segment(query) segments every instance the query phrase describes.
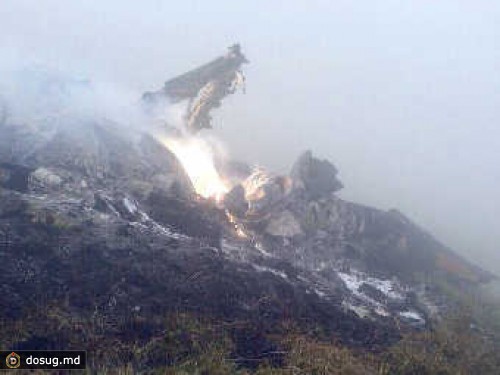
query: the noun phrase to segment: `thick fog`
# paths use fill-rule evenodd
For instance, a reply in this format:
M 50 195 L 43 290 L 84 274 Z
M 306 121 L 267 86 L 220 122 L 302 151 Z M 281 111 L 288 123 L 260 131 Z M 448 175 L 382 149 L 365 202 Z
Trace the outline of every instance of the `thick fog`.
M 345 186 L 341 197 L 383 208 L 398 208 L 445 243 L 489 270 L 500 272 L 500 227 L 498 217 L 500 212 L 500 6 L 491 0 L 393 1 L 231 1 L 93 0 L 81 1 L 49 0 L 0 0 L 0 65 L 44 66 L 121 88 L 129 94 L 159 89 L 165 80 L 221 55 L 230 44 L 238 41 L 251 63 L 245 67 L 247 91 L 230 97 L 214 115 L 214 131 L 235 157 L 285 173 L 302 150 L 309 148 L 317 155 L 335 162 Z

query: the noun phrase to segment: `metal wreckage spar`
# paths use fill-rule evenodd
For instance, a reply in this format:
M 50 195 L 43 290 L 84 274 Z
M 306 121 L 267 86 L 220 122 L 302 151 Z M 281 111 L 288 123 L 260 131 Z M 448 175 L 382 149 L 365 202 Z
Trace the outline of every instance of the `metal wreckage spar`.
M 245 79 L 241 70 L 242 65 L 249 62 L 243 54 L 239 44 L 234 44 L 228 48 L 227 54 L 193 70 L 167 81 L 159 91 L 145 93 L 142 99 L 146 104 L 155 106 L 167 100 L 171 103 L 176 103 L 188 99 L 188 104 L 184 118 L 184 126 L 189 133 L 194 134 L 205 128 L 212 129 L 210 111 L 220 106 L 223 99 L 227 96 L 236 92 L 239 87 L 244 89 Z

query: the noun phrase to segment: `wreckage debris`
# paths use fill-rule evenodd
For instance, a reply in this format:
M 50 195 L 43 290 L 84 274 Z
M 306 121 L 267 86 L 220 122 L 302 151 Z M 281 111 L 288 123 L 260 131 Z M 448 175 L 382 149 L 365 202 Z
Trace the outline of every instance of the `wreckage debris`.
M 234 44 L 228 48 L 228 53 L 198 68 L 167 81 L 162 89 L 158 91 L 145 93 L 142 98 L 146 104 L 155 107 L 165 102 L 174 103 L 188 100 L 188 105 L 184 117 L 184 125 L 187 131 L 194 134 L 205 128 L 211 128 L 211 110 L 220 106 L 223 99 L 227 96 L 236 92 L 239 87 L 244 86 L 245 80 L 240 67 L 248 61 L 241 51 L 240 44 Z
M 322 160 L 314 158 L 311 151 L 305 151 L 299 158 L 294 165 L 291 172 L 291 176 L 295 182 L 302 186 L 312 198 L 316 198 L 331 192 L 335 192 L 343 188 L 343 184 L 337 178 L 338 171 L 332 163 L 327 160 Z

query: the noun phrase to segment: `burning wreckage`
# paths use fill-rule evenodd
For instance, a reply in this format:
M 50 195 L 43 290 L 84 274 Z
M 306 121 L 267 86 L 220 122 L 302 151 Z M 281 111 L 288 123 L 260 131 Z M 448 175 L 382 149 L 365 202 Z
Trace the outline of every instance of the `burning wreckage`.
M 315 158 L 310 150 L 299 157 L 288 176 L 279 176 L 262 169 L 253 170 L 243 163 L 227 162 L 217 165 L 215 155 L 208 169 L 214 168 L 211 181 L 217 180 L 222 187 L 222 194 L 204 197 L 215 197 L 237 238 L 223 234 L 220 249 L 228 257 L 252 263 L 257 271 L 276 275 L 291 283 L 303 283 L 306 289 L 323 299 L 337 301 L 340 292 L 342 308 L 352 311 L 361 318 L 380 319 L 394 318 L 413 325 L 422 326 L 430 319 L 439 315 L 444 304 L 422 284 L 414 285 L 413 277 L 430 272 L 457 279 L 462 283 L 479 283 L 488 279 L 489 275 L 469 264 L 436 241 L 396 210 L 387 212 L 344 201 L 336 196 L 336 192 L 344 187 L 337 177 L 338 170 L 328 161 Z M 166 82 L 163 89 L 157 92 L 144 94 L 143 100 L 150 103 L 162 103 L 166 97 L 171 104 L 185 99 L 189 101 L 185 117 L 185 127 L 191 134 L 210 127 L 210 110 L 219 106 L 224 97 L 235 92 L 236 88 L 245 82 L 240 67 L 249 60 L 242 54 L 239 44 L 234 44 L 226 55 L 196 69 Z M 171 150 L 179 157 L 173 144 Z M 197 183 L 191 178 L 196 191 Z
M 440 293 L 435 285 L 445 279 L 456 288 L 474 288 L 490 279 L 491 275 L 465 261 L 396 210 L 385 211 L 342 200 L 336 193 L 343 187 L 333 163 L 316 158 L 309 150 L 301 155 L 285 177 L 238 162 L 223 160 L 210 150 L 204 150 L 197 135 L 165 141 L 145 132 L 132 141 L 119 126 L 104 120 L 70 119 L 72 126 L 67 126 L 68 119 L 15 124 L 7 117 L 0 122 L 0 288 L 3 299 L 0 320 L 17 319 L 32 308 L 33 295 L 44 295 L 84 319 L 97 316 L 102 324 L 113 324 L 100 346 L 122 340 L 139 340 L 133 325 L 127 324 L 133 316 L 149 322 L 147 328 L 153 335 L 164 330 L 158 323 L 167 312 L 185 311 L 236 321 L 250 321 L 252 326 L 272 334 L 284 317 L 302 324 L 309 321 L 347 344 L 372 348 L 391 344 L 399 338 L 400 330 L 422 329 L 455 306 Z M 144 94 L 143 100 L 151 106 L 188 100 L 185 125 L 191 135 L 210 126 L 210 112 L 243 81 L 240 68 L 247 61 L 237 44 L 224 56 L 166 83 L 161 91 Z M 3 340 L 12 347 L 30 347 L 34 341 L 74 343 L 80 349 L 87 345 L 67 329 L 57 333 L 39 322 L 34 333 L 16 341 L 15 335 Z M 242 332 L 234 353 L 244 353 L 253 333 Z M 266 352 L 264 343 L 255 356 Z
M 148 105 L 154 106 L 159 105 L 165 105 L 165 101 L 172 103 L 188 100 L 188 104 L 185 116 L 185 127 L 188 132 L 194 134 L 205 128 L 210 130 L 211 126 L 210 110 L 220 106 L 222 101 L 226 96 L 234 93 L 240 87 L 244 88 L 245 78 L 240 67 L 248 61 L 242 53 L 239 43 L 228 47 L 228 53 L 200 67 L 166 82 L 161 90 L 154 92 L 148 92 L 143 95 L 143 101 Z

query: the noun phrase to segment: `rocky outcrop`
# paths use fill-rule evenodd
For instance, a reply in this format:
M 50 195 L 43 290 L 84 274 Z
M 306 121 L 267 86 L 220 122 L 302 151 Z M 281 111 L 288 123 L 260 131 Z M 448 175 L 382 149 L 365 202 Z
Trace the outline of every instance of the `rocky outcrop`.
M 237 217 L 244 217 L 248 211 L 249 207 L 249 204 L 245 198 L 245 190 L 242 185 L 237 185 L 224 196 L 222 204 L 223 204 L 224 208 L 228 210 L 231 214 Z
M 265 231 L 266 233 L 273 236 L 283 237 L 287 237 L 291 238 L 303 234 L 300 224 L 292 213 L 288 210 L 284 210 L 273 216 L 269 219 Z
M 328 161 L 315 159 L 309 151 L 301 155 L 293 167 L 289 176 L 277 176 L 258 169 L 230 194 L 226 207 L 234 216 L 239 230 L 243 229 L 247 236 L 257 243 L 260 251 L 265 255 L 287 260 L 298 270 L 314 275 L 315 291 L 326 298 L 339 284 L 344 284 L 343 306 L 362 317 L 383 318 L 391 316 L 400 319 L 411 316 L 419 319 L 404 319 L 407 324 L 425 324 L 427 316 L 436 316 L 435 306 L 440 297 L 420 292 L 426 290 L 424 279 L 428 284 L 453 283 L 465 287 L 488 281 L 491 276 L 456 255 L 396 210 L 384 211 L 345 201 L 334 195 L 342 186 L 338 180 L 336 168 Z M 416 294 L 421 296 L 416 300 L 409 297 Z
M 62 125 L 56 123 L 44 128 L 46 132 L 38 137 L 39 128 L 12 124 L 2 127 L 2 136 L 0 142 L 0 156 L 6 163 L 22 166 L 33 171 L 31 178 L 32 186 L 40 189 L 53 190 L 57 187 L 71 191 L 79 188 L 81 184 L 88 185 L 89 189 L 102 187 L 131 190 L 130 192 L 143 198 L 156 189 L 173 192 L 187 196 L 194 195 L 192 184 L 175 156 L 167 149 L 147 133 L 137 134 L 131 129 L 127 129 L 106 121 L 99 123 L 91 121 L 78 120 Z
M 289 178 L 275 175 L 263 169 L 256 169 L 242 184 L 245 191 L 245 199 L 247 200 L 249 207 L 247 214 L 252 217 L 258 218 L 263 216 L 276 208 L 279 204 L 283 202 L 290 193 L 292 187 Z
M 307 194 L 313 199 L 315 199 L 337 191 L 342 189 L 343 185 L 337 178 L 338 171 L 333 164 L 326 160 L 322 160 L 314 158 L 311 151 L 306 151 L 298 158 L 293 167 L 290 175 L 294 182 L 295 188 L 304 189 Z

